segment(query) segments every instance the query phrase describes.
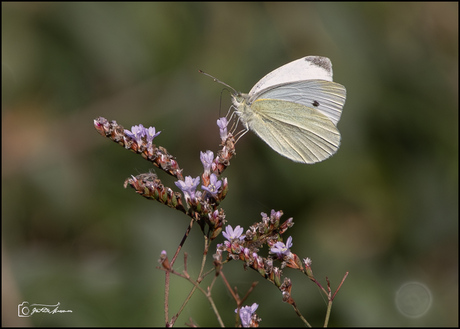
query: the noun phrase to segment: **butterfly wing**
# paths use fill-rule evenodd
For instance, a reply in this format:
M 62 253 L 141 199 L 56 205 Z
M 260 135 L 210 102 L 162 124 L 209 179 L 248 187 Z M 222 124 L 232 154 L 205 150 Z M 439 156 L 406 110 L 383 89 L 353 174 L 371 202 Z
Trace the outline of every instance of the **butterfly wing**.
M 337 83 L 323 80 L 305 80 L 295 82 L 272 86 L 269 88 L 265 89 L 260 93 L 249 98 L 249 103 L 253 102 L 254 100 L 266 98 L 283 100 L 298 103 L 314 109 L 327 116 L 336 126 L 341 116 L 346 97 L 346 91 L 345 87 Z
M 318 56 L 307 56 L 286 64 L 272 71 L 266 75 L 256 83 L 249 93 L 249 95 L 255 95 L 261 93 L 266 89 L 276 85 L 297 81 L 317 79 L 329 81 L 332 81 L 332 64 L 329 58 Z
M 333 122 L 326 116 L 319 111 L 312 107 L 308 107 L 302 104 L 275 99 L 267 99 L 263 98 L 257 100 L 251 104 L 252 115 L 247 118 L 246 122 L 250 129 L 254 131 L 257 135 L 276 151 L 282 155 L 294 161 L 304 163 L 313 163 L 321 161 L 333 155 L 337 150 L 340 144 L 340 134 Z

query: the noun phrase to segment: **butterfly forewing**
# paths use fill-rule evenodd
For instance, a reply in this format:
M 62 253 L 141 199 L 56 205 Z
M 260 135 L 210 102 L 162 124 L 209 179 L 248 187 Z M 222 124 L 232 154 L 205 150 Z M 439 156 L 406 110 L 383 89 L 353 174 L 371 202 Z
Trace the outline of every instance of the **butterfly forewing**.
M 332 81 L 332 66 L 331 62 L 328 58 L 319 56 L 307 56 L 286 64 L 272 71 L 266 75 L 256 83 L 249 93 L 252 96 L 265 91 L 266 89 L 276 85 L 292 82 L 313 79 L 319 79 L 328 81 Z

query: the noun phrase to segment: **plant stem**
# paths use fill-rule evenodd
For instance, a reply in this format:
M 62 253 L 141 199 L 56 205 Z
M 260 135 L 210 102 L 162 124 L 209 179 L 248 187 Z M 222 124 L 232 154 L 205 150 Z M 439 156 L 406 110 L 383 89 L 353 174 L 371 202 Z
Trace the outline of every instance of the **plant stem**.
M 325 329 L 328 325 L 328 324 L 331 312 L 332 304 L 332 300 L 331 298 L 328 302 L 327 312 L 326 315 L 324 325 Z
M 309 323 L 303 316 L 298 309 L 295 303 L 294 303 L 290 305 L 294 306 L 293 307 L 296 313 L 299 317 L 305 324 L 307 326 L 311 328 L 312 327 Z
M 175 321 L 176 320 L 179 313 L 178 312 L 176 317 L 175 315 L 169 322 L 169 298 L 170 278 L 170 271 L 166 271 L 165 276 L 165 301 L 164 305 L 165 319 L 166 326 L 173 326 Z M 188 227 L 175 253 L 170 263 L 171 269 L 176 259 L 190 232 L 194 222 L 194 219 L 192 219 L 188 226 Z

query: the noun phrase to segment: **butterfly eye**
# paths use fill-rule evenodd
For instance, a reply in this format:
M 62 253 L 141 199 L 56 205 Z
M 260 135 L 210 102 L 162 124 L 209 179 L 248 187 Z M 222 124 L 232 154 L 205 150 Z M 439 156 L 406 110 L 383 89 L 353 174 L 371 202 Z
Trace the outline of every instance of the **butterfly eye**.
M 314 100 L 316 101 L 313 101 L 312 105 L 316 107 L 318 107 L 320 105 L 318 101 Z

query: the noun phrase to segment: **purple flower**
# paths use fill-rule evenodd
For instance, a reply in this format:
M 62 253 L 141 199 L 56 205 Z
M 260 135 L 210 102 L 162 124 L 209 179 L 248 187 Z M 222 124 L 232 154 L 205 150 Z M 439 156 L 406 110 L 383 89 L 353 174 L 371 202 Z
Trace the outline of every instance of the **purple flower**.
M 282 211 L 279 211 L 275 212 L 272 208 L 271 212 L 270 217 L 273 221 L 279 221 L 282 215 Z
M 142 138 L 145 134 L 145 129 L 143 125 L 141 124 L 139 124 L 131 127 L 131 131 L 125 129 L 125 134 L 126 134 L 136 141 L 138 145 L 140 145 L 142 141 Z
M 153 139 L 161 133 L 161 131 L 157 132 L 155 131 L 155 127 L 149 127 L 148 130 L 146 129 L 147 142 L 150 143 L 152 143 Z
M 228 135 L 227 128 L 228 122 L 226 118 L 224 117 L 221 118 L 217 120 L 217 124 L 219 128 L 220 134 L 221 139 L 224 140 L 226 139 Z
M 156 127 L 152 127 L 146 128 L 141 124 L 140 123 L 137 127 L 136 125 L 131 127 L 131 131 L 126 129 L 124 130 L 125 134 L 136 141 L 139 146 L 143 143 L 142 137 L 146 136 L 147 143 L 150 144 L 154 138 L 160 134 L 160 132 L 156 133 L 155 128 Z
M 289 248 L 292 247 L 292 237 L 289 237 L 286 242 L 286 244 L 285 244 L 282 242 L 278 241 L 270 250 L 272 253 L 276 254 L 278 258 L 282 258 L 285 256 L 289 256 L 291 253 Z
M 259 305 L 255 303 L 251 305 L 253 306 L 246 306 L 242 307 L 239 311 L 239 316 L 240 316 L 241 322 L 242 327 L 250 327 L 251 325 L 252 315 L 254 314 L 257 309 Z M 238 311 L 238 309 L 236 309 L 235 312 L 236 314 Z
M 222 232 L 223 236 L 229 241 L 231 241 L 235 239 L 239 239 L 240 240 L 244 239 L 244 235 L 242 235 L 243 231 L 244 231 L 243 227 L 238 226 L 237 225 L 233 231 L 233 228 L 229 225 L 228 225 L 225 232 Z
M 198 176 L 194 179 L 193 180 L 191 176 L 185 176 L 185 181 L 179 180 L 175 182 L 175 185 L 182 190 L 187 201 L 191 199 L 193 201 L 195 198 L 195 191 L 200 182 L 200 177 Z
M 213 152 L 208 150 L 206 153 L 204 153 L 200 151 L 200 159 L 203 165 L 204 169 L 204 171 L 209 173 L 211 169 L 213 161 L 214 161 L 214 156 Z
M 207 186 L 202 185 L 202 189 L 208 192 L 214 197 L 216 197 L 222 185 L 222 181 L 218 180 L 217 181 L 217 177 L 215 174 L 211 174 L 210 177 L 210 184 Z

